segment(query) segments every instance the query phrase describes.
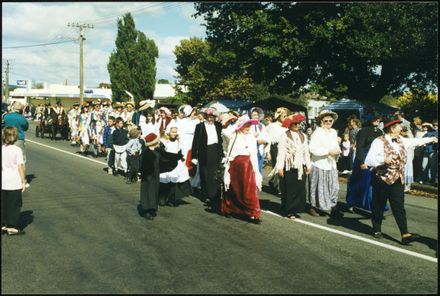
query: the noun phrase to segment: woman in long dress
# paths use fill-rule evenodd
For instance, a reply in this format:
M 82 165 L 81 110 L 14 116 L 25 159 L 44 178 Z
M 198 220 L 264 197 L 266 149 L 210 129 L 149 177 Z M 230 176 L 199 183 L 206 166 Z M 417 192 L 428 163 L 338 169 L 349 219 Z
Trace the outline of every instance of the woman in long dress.
M 356 156 L 353 164 L 352 173 L 348 179 L 346 201 L 346 206 L 349 211 L 352 211 L 352 207 L 360 208 L 367 211 L 371 211 L 372 203 L 372 187 L 371 183 L 372 179 L 372 172 L 365 163 L 366 156 L 374 139 L 384 134 L 383 132 L 379 127 L 379 125 L 382 120 L 381 116 L 372 114 L 367 118 L 368 122 L 367 125 L 362 128 L 358 133 L 356 139 Z
M 311 162 L 307 138 L 305 134 L 300 131 L 300 123 L 304 121 L 305 117 L 299 113 L 293 116 L 286 118 L 283 122 L 283 126 L 289 129 L 284 134 L 279 143 L 278 150 L 277 162 L 275 170 L 280 175 L 281 201 L 281 206 L 287 218 L 292 219 L 299 217 L 298 213 L 304 212 L 306 204 L 306 181 L 307 177 L 311 172 Z
M 335 217 L 341 217 L 344 215 L 336 208 L 337 204 L 339 188 L 338 172 L 336 163 L 341 152 L 336 131 L 331 127 L 338 117 L 337 113 L 327 110 L 323 110 L 318 115 L 317 120 L 321 125 L 312 133 L 310 144 L 310 149 L 312 165 L 312 170 L 310 190 L 310 197 L 311 207 L 310 214 L 313 216 L 318 216 L 316 209 L 327 211 L 331 210 L 330 216 Z
M 252 119 L 244 115 L 237 120 L 235 133 L 231 136 L 228 149 L 224 177 L 225 192 L 221 202 L 221 212 L 226 215 L 232 214 L 246 217 L 252 223 L 261 224 L 260 218 L 261 212 L 258 197 L 258 190 L 261 190 L 262 182 L 262 176 L 259 171 L 258 162 L 257 142 L 255 136 L 250 133 L 251 125 L 258 124 L 258 120 Z

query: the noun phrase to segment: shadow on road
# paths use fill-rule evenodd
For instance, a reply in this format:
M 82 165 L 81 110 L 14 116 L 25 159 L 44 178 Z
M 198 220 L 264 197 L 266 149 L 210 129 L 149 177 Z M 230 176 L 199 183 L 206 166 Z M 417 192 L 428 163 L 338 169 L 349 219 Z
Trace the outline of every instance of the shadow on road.
M 31 181 L 37 177 L 33 174 L 28 174 L 30 175 L 26 175 L 26 179 L 27 183 L 31 184 L 29 183 L 33 182 Z
M 431 249 L 436 251 L 436 255 L 437 254 L 438 248 L 438 241 L 435 239 L 424 236 L 421 236 L 421 237 L 417 242 L 424 244 L 430 248 Z
M 264 210 L 270 211 L 279 215 L 283 216 L 284 214 L 282 210 L 281 205 L 279 202 L 275 202 L 268 200 L 264 199 L 260 199 L 260 208 Z
M 32 210 L 28 210 L 20 213 L 19 221 L 18 221 L 17 225 L 19 229 L 25 229 L 28 225 L 32 223 L 34 219 Z

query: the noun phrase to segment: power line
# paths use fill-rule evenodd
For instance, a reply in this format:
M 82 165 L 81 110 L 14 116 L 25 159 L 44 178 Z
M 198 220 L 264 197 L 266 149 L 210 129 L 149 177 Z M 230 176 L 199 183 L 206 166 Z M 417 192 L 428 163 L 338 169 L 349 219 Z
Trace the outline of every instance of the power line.
M 36 47 L 52 45 L 66 43 L 70 42 L 74 42 L 77 40 L 66 40 L 64 41 L 55 42 L 49 43 L 45 43 L 33 45 L 16 46 L 6 47 L 2 47 L 2 49 L 14 49 L 25 48 Z
M 124 13 L 120 13 L 116 15 L 108 16 L 100 18 L 93 20 L 89 20 L 85 22 L 92 23 L 98 23 L 107 21 L 112 20 L 114 18 L 122 16 L 124 14 L 128 13 L 132 13 L 155 7 L 156 5 L 158 8 L 159 6 L 167 2 L 156 2 L 158 3 L 151 4 L 134 10 L 125 12 Z

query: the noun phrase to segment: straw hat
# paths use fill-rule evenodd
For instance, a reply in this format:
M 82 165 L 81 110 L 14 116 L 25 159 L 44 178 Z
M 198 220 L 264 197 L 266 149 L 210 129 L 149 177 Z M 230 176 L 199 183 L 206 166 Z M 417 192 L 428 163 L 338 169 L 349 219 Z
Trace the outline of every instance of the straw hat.
M 139 104 L 140 107 L 139 107 L 138 111 L 142 111 L 148 108 L 154 108 L 155 104 L 155 101 L 153 100 L 142 100 L 144 101 L 140 101 Z
M 236 120 L 238 117 L 228 113 L 224 113 L 219 116 L 219 121 L 221 122 L 222 126 L 225 126 L 229 124 L 232 120 Z
M 135 102 L 131 101 L 128 101 L 124 103 L 125 107 L 128 107 L 126 106 L 131 105 L 134 109 L 135 105 Z
M 119 102 L 116 102 L 114 105 L 115 110 L 117 108 L 123 108 L 124 107 L 123 103 Z
M 286 117 L 288 113 L 288 109 L 284 107 L 280 107 L 278 108 L 277 108 L 274 114 L 273 118 L 275 121 L 279 119 L 278 118 L 282 115 L 286 115 Z
M 323 117 L 327 116 L 331 116 L 332 117 L 334 121 L 336 121 L 338 117 L 337 113 L 334 112 L 330 110 L 322 110 L 318 115 L 316 119 L 318 120 L 316 121 L 321 121 Z

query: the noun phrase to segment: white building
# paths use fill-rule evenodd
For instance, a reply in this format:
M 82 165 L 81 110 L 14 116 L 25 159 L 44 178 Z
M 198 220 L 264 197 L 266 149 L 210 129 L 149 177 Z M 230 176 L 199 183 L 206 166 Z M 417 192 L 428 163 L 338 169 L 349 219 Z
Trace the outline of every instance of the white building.
M 74 85 L 68 85 L 52 84 L 47 87 L 41 89 L 17 88 L 9 94 L 9 102 L 20 101 L 24 103 L 31 103 L 35 105 L 49 103 L 53 105 L 59 100 L 67 108 L 72 106 L 74 102 L 79 102 L 80 91 L 78 86 Z M 84 87 L 84 100 L 89 102 L 98 99 L 102 101 L 108 100 L 112 102 L 112 93 L 111 89 L 101 88 L 90 88 Z M 175 96 L 175 91 L 172 84 L 156 84 L 155 92 L 153 97 L 155 100 L 159 100 Z

